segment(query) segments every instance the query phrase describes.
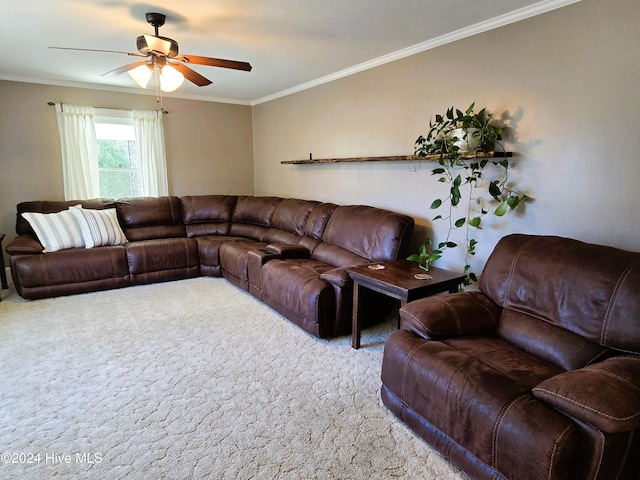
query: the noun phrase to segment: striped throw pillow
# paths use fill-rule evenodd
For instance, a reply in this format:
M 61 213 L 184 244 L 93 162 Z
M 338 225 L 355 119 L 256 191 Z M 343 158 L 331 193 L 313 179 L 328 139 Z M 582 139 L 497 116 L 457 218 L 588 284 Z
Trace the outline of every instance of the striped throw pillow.
M 60 212 L 47 214 L 35 212 L 23 212 L 22 215 L 29 223 L 43 247 L 43 253 L 52 252 L 65 249 L 74 248 L 81 248 L 85 246 L 85 242 L 82 234 L 80 225 L 76 217 L 68 209 Z
M 116 210 L 115 208 L 101 210 L 89 209 L 84 209 L 78 206 L 69 208 L 71 212 L 79 222 L 80 227 L 86 248 L 91 248 L 99 246 L 118 245 L 123 245 L 128 241 L 118 222 Z

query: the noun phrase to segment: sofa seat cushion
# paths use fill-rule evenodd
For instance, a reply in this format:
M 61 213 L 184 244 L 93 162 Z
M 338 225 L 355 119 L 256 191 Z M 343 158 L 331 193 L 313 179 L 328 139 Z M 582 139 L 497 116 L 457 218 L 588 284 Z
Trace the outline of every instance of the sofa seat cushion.
M 248 240 L 242 240 L 233 242 L 226 242 L 222 244 L 219 251 L 221 272 L 224 277 L 236 285 L 246 290 L 249 290 L 248 252 L 254 250 L 264 250 L 267 244 L 263 242 Z
M 73 293 L 86 292 L 122 287 L 130 284 L 125 247 L 121 246 L 110 246 L 91 249 L 83 249 L 63 250 L 49 254 L 27 255 L 17 255 L 11 257 L 13 278 L 18 292 L 23 298 L 42 298 Z
M 140 284 L 181 279 L 194 277 L 200 274 L 198 251 L 196 239 L 191 238 L 166 238 L 160 239 L 131 242 L 125 245 L 132 284 Z
M 220 265 L 219 252 L 222 245 L 227 242 L 243 241 L 247 240 L 241 237 L 225 236 L 201 236 L 199 237 L 194 237 L 197 243 L 201 266 L 203 269 L 202 274 L 220 276 Z
M 275 259 L 267 262 L 261 269 L 261 280 L 263 301 L 290 320 L 310 333 L 321 338 L 334 335 L 335 302 L 336 302 L 334 290 L 330 283 L 320 278 L 322 273 L 332 269 L 331 265 L 312 259 L 289 259 L 285 260 Z
M 533 397 L 531 390 L 541 380 L 552 377 L 562 371 L 551 363 L 539 360 L 496 337 L 486 336 L 468 336 L 444 342 L 423 339 L 406 330 L 399 330 L 391 335 L 385 345 L 382 376 L 383 383 L 388 390 L 399 399 L 404 408 L 409 408 L 441 432 L 445 432 L 453 441 L 508 478 L 563 478 L 562 473 L 568 471 L 569 465 L 563 463 L 575 448 L 577 433 L 571 420 Z M 537 435 L 530 435 L 531 430 L 535 430 Z

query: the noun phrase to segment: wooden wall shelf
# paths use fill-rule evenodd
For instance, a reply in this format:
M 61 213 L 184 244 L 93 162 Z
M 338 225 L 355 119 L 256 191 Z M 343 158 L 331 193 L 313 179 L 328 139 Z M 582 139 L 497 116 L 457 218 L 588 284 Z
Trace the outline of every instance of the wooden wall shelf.
M 315 164 L 328 163 L 359 162 L 389 162 L 410 161 L 431 160 L 439 158 L 439 154 L 434 154 L 423 157 L 414 155 L 394 156 L 366 157 L 336 158 L 309 159 L 299 160 L 293 160 L 281 161 L 281 164 Z M 478 152 L 480 153 L 467 155 L 463 158 L 467 159 L 504 158 L 513 156 L 513 152 L 490 152 L 486 153 Z

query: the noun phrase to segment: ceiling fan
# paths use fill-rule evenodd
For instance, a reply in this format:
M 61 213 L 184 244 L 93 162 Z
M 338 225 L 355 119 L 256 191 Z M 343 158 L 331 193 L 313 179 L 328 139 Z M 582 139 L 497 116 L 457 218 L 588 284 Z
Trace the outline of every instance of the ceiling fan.
M 205 86 L 211 84 L 210 80 L 188 67 L 187 64 L 211 66 L 247 71 L 251 71 L 252 67 L 249 63 L 245 62 L 185 54 L 180 55 L 177 42 L 171 38 L 159 36 L 159 27 L 163 26 L 166 20 L 166 14 L 150 12 L 145 14 L 147 22 L 154 27 L 154 35 L 145 34 L 137 37 L 136 42 L 139 53 L 62 47 L 49 47 L 57 49 L 117 53 L 144 58 L 108 72 L 102 75 L 129 73 L 134 80 L 142 87 L 146 87 L 154 71 L 159 72 L 160 87 L 162 91 L 169 92 L 176 90 L 182 83 L 185 78 L 198 86 Z

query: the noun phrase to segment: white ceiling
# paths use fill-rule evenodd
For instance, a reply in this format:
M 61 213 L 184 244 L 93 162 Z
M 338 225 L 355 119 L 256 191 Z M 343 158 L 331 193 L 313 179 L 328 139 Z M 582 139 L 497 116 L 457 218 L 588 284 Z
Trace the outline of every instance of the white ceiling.
M 252 64 L 253 72 L 246 72 L 203 66 L 192 67 L 212 81 L 213 85 L 198 87 L 187 82 L 176 92 L 167 96 L 238 103 L 255 104 L 449 42 L 573 3 L 580 0 L 184 0 L 150 0 L 149 4 L 128 0 L 3 0 L 0 12 L 0 43 L 4 53 L 0 68 L 0 79 L 141 93 L 129 75 L 106 76 L 102 74 L 136 60 L 123 54 L 57 50 L 47 48 L 53 46 L 136 52 L 135 37 L 145 33 L 153 34 L 153 27 L 146 23 L 144 13 L 153 11 L 167 14 L 167 22 L 160 30 L 160 35 L 175 39 L 179 44 L 181 53 L 244 61 Z

